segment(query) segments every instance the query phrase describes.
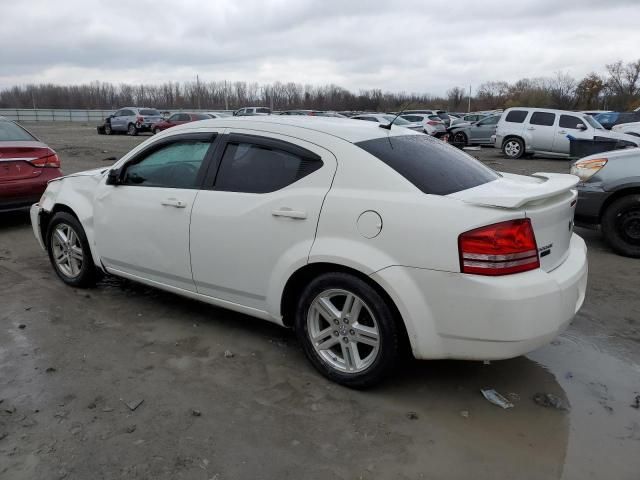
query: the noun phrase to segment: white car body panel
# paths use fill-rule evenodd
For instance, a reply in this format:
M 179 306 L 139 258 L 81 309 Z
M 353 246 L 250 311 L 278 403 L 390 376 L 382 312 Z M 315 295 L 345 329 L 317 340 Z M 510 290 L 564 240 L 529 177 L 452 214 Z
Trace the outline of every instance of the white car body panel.
M 543 174 L 533 178 L 507 174 L 492 182 L 445 196 L 425 194 L 390 167 L 353 143 L 388 136 L 421 135 L 404 128 L 382 129 L 375 123 L 318 117 L 252 117 L 206 120 L 173 128 L 151 138 L 120 159 L 113 168 L 119 168 L 149 144 L 174 135 L 197 132 L 243 132 L 285 140 L 320 155 L 323 167 L 289 186 L 268 194 L 250 194 L 214 190 L 146 188 L 106 185 L 106 169 L 84 172 L 51 182 L 41 201 L 30 209 L 34 233 L 43 247 L 40 217 L 60 205 L 75 212 L 85 230 L 96 265 L 104 265 L 109 272 L 199 300 L 282 324 L 281 300 L 286 283 L 294 272 L 311 263 L 330 263 L 353 269 L 377 282 L 390 297 L 401 314 L 416 358 L 456 358 L 485 359 L 510 358 L 545 344 L 567 326 L 584 299 L 587 274 L 585 243 L 570 231 L 575 176 Z M 537 237 L 553 240 L 555 250 L 538 270 L 500 277 L 461 274 L 457 238 L 463 232 L 493 223 L 530 216 Z M 378 235 L 365 237 L 359 219 L 364 212 L 375 212 L 380 218 Z M 305 218 L 273 217 L 272 212 L 284 207 L 305 213 Z M 185 208 L 173 208 L 161 205 L 167 197 L 185 202 Z
M 635 135 L 640 136 L 640 122 L 631 122 L 622 124 L 614 125 L 610 131 L 623 134 L 631 134 Z

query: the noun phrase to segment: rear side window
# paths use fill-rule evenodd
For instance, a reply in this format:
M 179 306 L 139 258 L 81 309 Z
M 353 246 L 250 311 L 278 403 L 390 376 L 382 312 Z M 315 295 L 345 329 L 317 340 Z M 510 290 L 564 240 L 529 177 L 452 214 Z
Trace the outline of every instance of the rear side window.
M 508 113 L 505 119 L 506 122 L 515 123 L 523 123 L 528 113 L 527 111 L 515 110 L 513 110 Z
M 498 174 L 470 156 L 457 149 L 427 135 L 404 135 L 378 138 L 357 143 L 356 145 L 368 152 L 395 170 L 424 193 L 438 195 L 446 195 L 478 186 L 499 178 Z
M 36 139 L 25 130 L 11 121 L 0 120 L 0 141 L 35 141 Z
M 158 110 L 152 109 L 141 109 L 140 112 L 141 115 L 146 116 L 159 116 L 161 115 Z
M 267 114 L 271 113 L 270 109 L 266 108 L 257 108 L 256 111 L 256 113 L 263 113 Z
M 420 122 L 424 119 L 423 118 L 422 116 L 412 115 L 404 115 L 400 118 L 403 118 L 408 121 L 411 122 Z
M 266 193 L 279 190 L 295 182 L 317 170 L 323 165 L 319 158 L 306 158 L 287 151 L 258 144 L 239 142 L 228 142 L 223 155 L 215 186 L 216 190 L 253 193 Z
M 533 125 L 548 126 L 553 126 L 555 119 L 555 114 L 546 112 L 534 112 L 531 118 L 529 123 Z
M 575 116 L 569 115 L 560 115 L 559 123 L 559 127 L 562 128 L 577 129 L 579 124 L 585 125 L 585 121 L 581 118 Z

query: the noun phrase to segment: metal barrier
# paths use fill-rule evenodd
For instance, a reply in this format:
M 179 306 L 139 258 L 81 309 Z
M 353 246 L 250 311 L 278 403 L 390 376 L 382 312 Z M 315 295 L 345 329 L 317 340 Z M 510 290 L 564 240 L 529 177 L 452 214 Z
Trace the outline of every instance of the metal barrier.
M 100 123 L 106 117 L 114 113 L 116 110 L 60 109 L 6 109 L 0 109 L 0 117 L 4 117 L 10 120 L 27 122 L 36 121 L 55 121 Z M 182 111 L 195 112 L 220 111 L 215 109 L 207 110 L 188 109 L 178 110 L 173 110 L 157 109 L 161 112 L 168 112 L 171 114 Z

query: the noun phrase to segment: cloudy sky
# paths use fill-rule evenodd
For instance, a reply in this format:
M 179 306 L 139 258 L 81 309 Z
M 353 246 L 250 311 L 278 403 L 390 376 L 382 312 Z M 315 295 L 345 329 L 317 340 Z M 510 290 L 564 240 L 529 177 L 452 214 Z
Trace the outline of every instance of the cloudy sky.
M 619 59 L 630 61 L 640 58 L 640 0 L 384 0 L 138 0 L 116 1 L 73 0 L 0 0 L 0 88 L 16 84 L 47 82 L 76 83 L 95 81 L 160 83 L 169 80 L 194 80 L 197 73 L 201 80 L 291 81 L 315 84 L 335 83 L 350 89 L 379 88 L 386 90 L 441 94 L 453 86 L 477 85 L 488 80 L 516 80 L 523 77 L 548 76 L 560 71 L 579 77 L 591 71 L 604 71 L 604 65 Z

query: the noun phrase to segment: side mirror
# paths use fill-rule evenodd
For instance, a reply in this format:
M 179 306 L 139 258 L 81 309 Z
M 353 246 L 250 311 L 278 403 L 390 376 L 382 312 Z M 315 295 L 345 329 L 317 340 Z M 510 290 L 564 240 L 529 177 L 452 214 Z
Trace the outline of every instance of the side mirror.
M 580 130 L 587 130 L 587 127 L 583 124 L 581 123 L 576 125 L 576 128 Z
M 119 169 L 110 169 L 107 175 L 106 184 L 115 186 L 119 184 L 120 184 L 120 176 L 121 170 Z

